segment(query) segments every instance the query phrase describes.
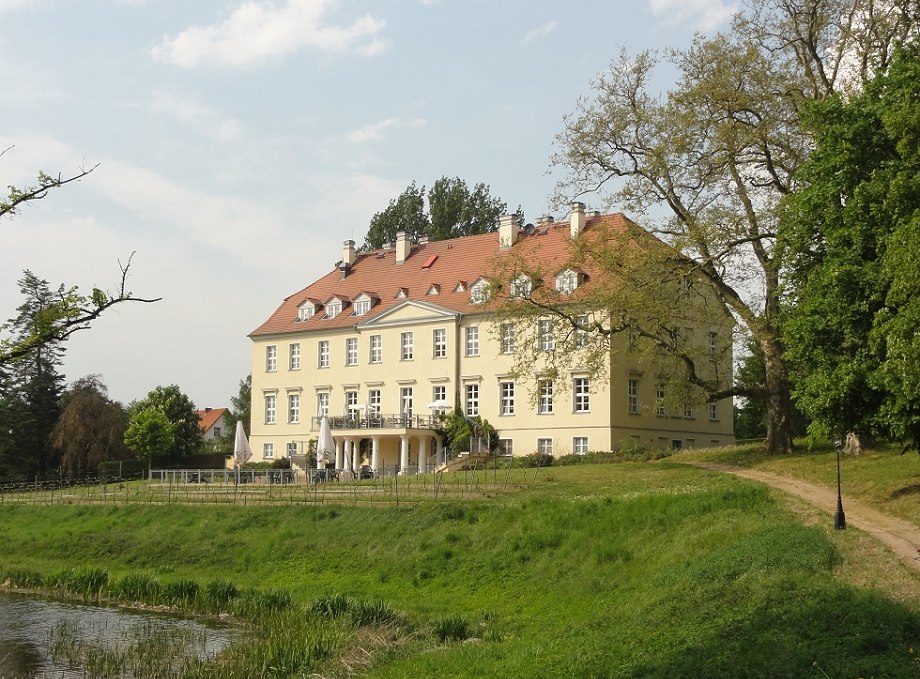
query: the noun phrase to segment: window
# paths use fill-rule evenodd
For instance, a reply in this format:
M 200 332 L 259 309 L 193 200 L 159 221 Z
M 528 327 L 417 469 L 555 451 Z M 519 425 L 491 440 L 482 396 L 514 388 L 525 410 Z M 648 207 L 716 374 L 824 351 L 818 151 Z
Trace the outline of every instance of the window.
M 715 357 L 717 353 L 718 349 L 718 334 L 714 331 L 710 331 L 708 334 L 708 348 L 710 357 Z
M 590 412 L 590 382 L 589 378 L 584 377 L 574 378 L 573 388 L 574 400 L 574 412 L 579 413 L 585 413 Z
M 217 438 L 221 436 L 221 431 L 222 431 L 221 427 L 214 427 L 213 430 L 213 435 L 216 439 Z
M 486 302 L 489 298 L 489 284 L 485 281 L 479 281 L 472 286 L 470 290 L 470 301 L 474 304 L 480 304 Z
M 551 351 L 554 349 L 553 322 L 551 319 L 538 320 L 538 345 L 540 350 L 545 351 Z
M 277 369 L 277 345 L 266 346 L 266 372 L 275 372 Z
M 355 417 L 358 406 L 358 392 L 356 391 L 350 390 L 345 392 L 345 412 L 348 417 Z
M 683 414 L 685 418 L 693 418 L 693 409 L 691 404 L 687 403 L 688 404 L 684 404 L 683 410 Z
M 407 417 L 412 417 L 413 411 L 413 387 L 402 387 L 400 390 L 400 400 L 401 414 Z
M 342 303 L 337 301 L 332 303 L 328 304 L 326 308 L 326 319 L 332 319 L 341 313 L 342 307 Z
M 511 282 L 509 295 L 512 299 L 529 297 L 532 291 L 533 284 L 531 280 L 528 276 L 521 274 Z
M 479 416 L 479 384 L 467 384 L 465 387 L 465 411 L 467 416 Z
M 447 402 L 446 391 L 446 385 L 434 385 L 433 388 L 433 402 Z
M 466 356 L 470 357 L 479 355 L 479 331 L 478 326 L 472 326 L 465 329 L 466 343 Z
M 717 402 L 713 401 L 709 403 L 709 419 L 714 421 L 719 419 L 718 416 L 718 406 Z
M 289 360 L 289 370 L 300 370 L 300 360 L 301 348 L 299 343 L 293 343 L 290 345 Z
M 382 339 L 381 335 L 370 335 L 370 351 L 369 362 L 373 364 L 380 363 L 382 362 Z
M 378 389 L 371 389 L 368 393 L 368 415 L 379 415 L 381 410 L 381 391 Z
M 353 315 L 358 315 L 358 316 L 367 314 L 371 307 L 371 303 L 369 299 L 363 299 L 355 301 L 353 308 Z
M 563 294 L 568 294 L 574 291 L 578 285 L 578 276 L 577 272 L 571 270 L 567 270 L 556 276 L 556 287 L 557 291 Z
M 288 397 L 288 422 L 293 424 L 300 422 L 300 394 L 289 394 Z
M 513 439 L 499 439 L 498 454 L 502 456 L 513 456 Z
M 414 354 L 413 341 L 413 332 L 403 332 L 401 335 L 401 360 L 412 360 Z
M 628 391 L 627 395 L 628 407 L 628 413 L 633 414 L 639 414 L 639 381 L 636 379 L 628 379 Z
M 537 453 L 545 455 L 553 455 L 553 438 L 537 438 Z
M 447 354 L 446 343 L 446 330 L 442 328 L 433 330 L 433 354 L 434 358 L 445 358 Z
M 269 459 L 274 457 L 273 443 L 263 443 L 263 458 Z
M 665 403 L 666 393 L 665 388 L 663 383 L 656 383 L 656 415 L 663 416 L 667 414 Z
M 352 366 L 358 364 L 358 343 L 357 338 L 346 338 L 346 365 Z
M 500 382 L 500 415 L 507 416 L 514 415 L 515 409 L 514 397 L 515 395 L 515 386 L 513 382 Z
M 308 320 L 314 316 L 315 310 L 315 306 L 311 304 L 299 308 L 298 313 L 298 320 L 303 321 Z
M 265 424 L 274 424 L 276 421 L 276 396 L 272 394 L 267 394 L 265 397 Z
M 588 344 L 589 336 L 588 332 L 589 320 L 587 315 L 581 315 L 576 318 L 576 327 L 573 340 L 575 348 L 585 348 Z
M 551 414 L 554 412 L 553 407 L 553 384 L 552 380 L 540 380 L 538 384 L 539 395 L 538 410 L 539 414 Z
M 588 437 L 585 436 L 573 437 L 573 445 L 572 449 L 574 454 L 584 455 L 589 452 L 588 445 Z
M 287 443 L 287 452 L 286 456 L 289 458 L 297 454 L 297 441 L 291 441 Z
M 503 323 L 501 326 L 501 350 L 503 354 L 510 354 L 515 352 L 515 328 L 513 323 Z
M 318 353 L 319 351 L 318 364 L 318 368 L 328 368 L 330 364 L 330 345 L 328 340 L 321 340 L 318 345 Z
M 322 392 L 317 394 L 317 408 L 318 416 L 322 417 L 329 414 L 329 400 L 330 394 L 327 392 Z

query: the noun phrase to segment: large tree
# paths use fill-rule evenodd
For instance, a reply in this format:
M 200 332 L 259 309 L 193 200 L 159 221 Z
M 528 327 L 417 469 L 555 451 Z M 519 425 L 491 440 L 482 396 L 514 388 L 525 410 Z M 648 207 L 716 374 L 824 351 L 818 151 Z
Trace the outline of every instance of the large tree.
M 428 191 L 412 182 L 401 195 L 390 201 L 387 208 L 372 217 L 363 247 L 364 250 L 379 249 L 386 243 L 394 242 L 398 231 L 404 231 L 410 239 L 415 240 L 422 236 L 427 236 L 432 240 L 440 240 L 495 231 L 498 219 L 507 209 L 506 203 L 490 195 L 488 186 L 478 182 L 471 190 L 463 179 L 440 177 Z
M 171 441 L 167 449 L 154 450 L 151 446 L 143 450 L 144 454 L 160 453 L 175 461 L 200 453 L 203 448 L 203 437 L 199 425 L 200 419 L 194 404 L 180 389 L 177 385 L 155 387 L 144 399 L 130 403 L 128 410 L 132 425 L 139 421 L 146 427 L 152 422 L 160 429 L 148 411 L 154 410 L 162 413 L 170 424 Z
M 61 453 L 61 466 L 66 474 L 81 475 L 95 471 L 101 461 L 123 459 L 129 456 L 123 439 L 128 425 L 127 414 L 122 406 L 108 397 L 107 389 L 98 375 L 91 375 L 76 381 L 64 394 L 62 400 L 62 411 L 51 434 L 52 445 Z
M 763 401 L 768 414 L 766 450 L 775 453 L 791 449 L 790 376 L 783 350 L 779 290 L 784 268 L 783 251 L 776 246 L 781 201 L 796 188 L 795 176 L 813 146 L 813 134 L 800 123 L 807 102 L 823 100 L 842 87 L 856 86 L 890 61 L 893 43 L 916 28 L 916 2 L 901 0 L 883 4 L 868 0 L 753 0 L 733 20 L 730 31 L 713 37 L 697 36 L 688 49 L 669 51 L 668 58 L 679 74 L 675 86 L 663 96 L 656 95 L 653 83 L 659 59 L 649 51 L 632 57 L 625 54 L 595 81 L 595 96 L 580 101 L 577 112 L 567 118 L 553 163 L 568 173 L 557 189 L 560 201 L 603 190 L 602 199 L 618 205 L 683 254 L 678 271 L 690 282 L 708 289 L 727 314 L 733 316 L 761 355 L 765 370 L 762 384 L 716 389 L 710 397 L 740 396 Z M 664 349 L 670 332 L 630 322 L 631 309 L 624 309 L 622 331 L 639 331 Z M 661 293 L 649 286 L 648 301 Z M 689 374 L 696 369 L 682 357 Z
M 895 53 L 895 59 L 855 97 L 832 96 L 813 107 L 806 119 L 816 135 L 817 147 L 798 177 L 804 185 L 789 202 L 784 224 L 785 243 L 790 253 L 788 306 L 785 337 L 789 356 L 797 372 L 796 393 L 802 407 L 813 418 L 812 431 L 821 437 L 853 431 L 862 438 L 893 437 L 904 439 L 920 450 L 920 267 L 916 256 L 920 249 L 920 89 L 920 40 Z

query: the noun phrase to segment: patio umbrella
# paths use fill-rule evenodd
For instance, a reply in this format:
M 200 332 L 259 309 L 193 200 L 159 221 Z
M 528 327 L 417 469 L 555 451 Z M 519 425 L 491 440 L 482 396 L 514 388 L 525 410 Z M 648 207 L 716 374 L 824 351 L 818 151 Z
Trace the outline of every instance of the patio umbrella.
M 252 452 L 248 441 L 244 431 L 242 421 L 238 420 L 236 423 L 236 427 L 234 443 L 234 457 L 237 467 L 241 466 L 251 458 Z
M 325 460 L 327 454 L 335 455 L 335 442 L 331 432 L 328 417 L 324 415 L 321 421 L 316 450 L 317 468 L 325 468 Z
M 450 408 L 450 403 L 446 400 L 442 399 L 438 399 L 428 404 L 427 407 L 430 410 L 445 410 Z

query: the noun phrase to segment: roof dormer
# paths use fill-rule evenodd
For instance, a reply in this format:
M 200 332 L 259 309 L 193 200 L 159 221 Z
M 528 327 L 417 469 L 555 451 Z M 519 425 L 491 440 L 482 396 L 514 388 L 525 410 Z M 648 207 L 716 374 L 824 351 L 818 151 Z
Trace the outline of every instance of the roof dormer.
M 306 321 L 313 317 L 323 305 L 319 300 L 308 298 L 298 306 L 298 321 Z
M 337 295 L 329 298 L 324 305 L 326 310 L 325 319 L 332 319 L 341 314 L 344 308 L 347 307 L 351 300 L 343 296 Z
M 373 306 L 379 302 L 380 298 L 376 294 L 365 291 L 356 296 L 352 302 L 352 315 L 359 316 L 367 314 Z
M 556 274 L 555 279 L 555 286 L 557 291 L 562 294 L 570 294 L 587 279 L 587 275 L 583 270 L 570 269 L 566 269 Z
M 509 297 L 513 299 L 525 298 L 529 297 L 533 289 L 533 281 L 530 276 L 522 273 L 513 279 L 510 286 Z
M 490 287 L 489 283 L 486 279 L 479 277 L 470 287 L 470 302 L 473 304 L 481 304 L 489 300 L 490 296 Z

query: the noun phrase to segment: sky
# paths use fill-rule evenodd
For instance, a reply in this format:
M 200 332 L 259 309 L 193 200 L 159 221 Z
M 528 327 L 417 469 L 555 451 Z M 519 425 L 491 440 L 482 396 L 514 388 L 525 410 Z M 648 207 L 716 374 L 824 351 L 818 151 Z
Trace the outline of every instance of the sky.
M 162 297 L 156 304 L 123 303 L 68 340 L 63 372 L 69 382 L 90 374 L 100 375 L 112 398 L 127 404 L 160 385 L 176 384 L 201 408 L 227 406 L 252 366 L 248 336 L 285 298 L 331 270 L 348 238 L 362 244 L 370 219 L 413 181 L 428 187 L 442 175 L 485 184 L 513 210 L 520 204 L 529 222 L 544 214 L 567 216 L 551 199 L 558 174 L 549 164 L 564 119 L 623 48 L 630 52 L 687 46 L 694 33 L 725 29 L 735 5 L 729 0 L 309 0 L 0 0 L 0 176 L 0 186 L 33 184 L 38 171 L 66 176 L 97 166 L 85 179 L 57 190 L 0 223 L 0 319 L 12 318 L 23 299 L 16 283 L 26 269 L 52 284 L 114 290 L 133 252 L 127 287 L 138 297 Z M 617 210 L 587 195 L 588 209 Z

